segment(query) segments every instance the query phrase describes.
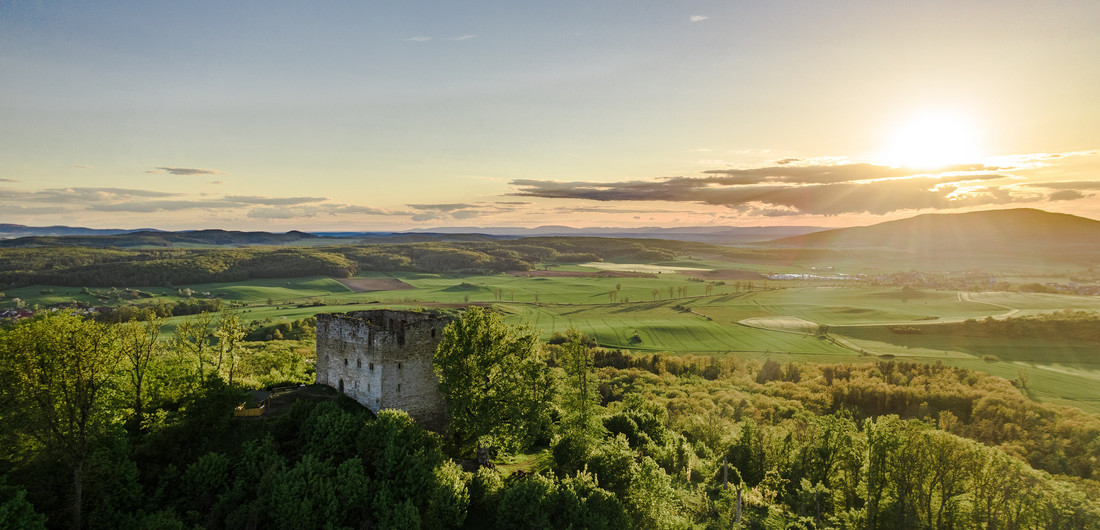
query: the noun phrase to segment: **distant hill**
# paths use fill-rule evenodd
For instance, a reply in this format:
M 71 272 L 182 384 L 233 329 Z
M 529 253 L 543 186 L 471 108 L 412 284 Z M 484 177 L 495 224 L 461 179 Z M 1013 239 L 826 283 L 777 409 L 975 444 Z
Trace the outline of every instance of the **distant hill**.
M 952 254 L 966 252 L 1009 254 L 1052 252 L 1076 254 L 1100 254 L 1100 221 L 1066 214 L 1053 213 L 1035 209 L 1005 209 L 952 214 L 928 214 L 862 227 L 835 229 L 768 241 L 769 245 L 838 249 L 891 249 L 932 254 Z
M 535 228 L 497 227 L 448 227 L 387 232 L 355 231 L 307 232 L 293 231 L 283 234 L 218 230 L 206 230 L 173 232 L 150 229 L 125 230 L 121 229 L 95 229 L 65 226 L 33 227 L 15 224 L 0 224 L 0 247 L 84 246 L 128 248 L 137 247 L 281 245 L 293 244 L 305 239 L 324 238 L 336 240 L 357 240 L 364 243 L 445 242 L 488 241 L 548 236 L 659 239 L 726 245 L 742 245 L 769 239 L 799 235 L 817 231 L 821 227 L 801 226 L 751 227 L 684 227 L 670 228 L 650 227 L 628 228 L 544 226 Z
M 747 244 L 763 240 L 800 235 L 818 231 L 821 227 L 805 226 L 768 226 L 746 227 L 711 226 L 695 227 L 674 227 L 668 228 L 656 227 L 619 228 L 599 227 L 577 228 L 565 226 L 542 226 L 534 228 L 500 227 L 445 227 L 422 230 L 412 230 L 406 233 L 461 234 L 481 234 L 493 236 L 524 237 L 560 236 L 569 237 L 601 237 L 673 240 L 725 245 Z
M 264 232 L 249 232 L 218 230 L 201 230 L 181 232 L 141 231 L 112 235 L 79 235 L 24 237 L 0 241 L 0 247 L 80 246 L 85 247 L 167 247 L 185 245 L 214 246 L 281 245 L 296 243 L 309 239 L 318 239 L 316 235 L 295 231 L 279 234 Z
M 79 227 L 62 226 L 34 227 L 17 224 L 0 223 L 0 239 L 7 239 L 25 237 L 48 236 L 93 235 L 115 235 L 146 231 L 151 232 L 158 231 L 150 228 L 138 229 L 95 229 Z

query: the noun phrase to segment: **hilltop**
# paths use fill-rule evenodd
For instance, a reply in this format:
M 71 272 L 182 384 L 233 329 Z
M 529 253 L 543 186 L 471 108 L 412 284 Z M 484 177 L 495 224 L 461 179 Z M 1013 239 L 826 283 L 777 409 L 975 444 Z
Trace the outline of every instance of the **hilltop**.
M 765 244 L 774 245 L 839 249 L 870 248 L 891 249 L 927 254 L 952 254 L 966 252 L 1013 254 L 1044 252 L 1056 252 L 1076 255 L 1098 252 L 1093 243 L 1100 242 L 1100 221 L 1064 214 L 1023 208 L 982 211 L 954 214 L 928 214 L 861 227 L 835 229 L 773 240 Z

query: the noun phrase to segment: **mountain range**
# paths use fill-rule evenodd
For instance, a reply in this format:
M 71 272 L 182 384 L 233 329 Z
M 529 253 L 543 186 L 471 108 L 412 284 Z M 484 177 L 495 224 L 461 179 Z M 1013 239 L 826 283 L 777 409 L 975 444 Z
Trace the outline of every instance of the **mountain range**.
M 398 232 L 325 232 L 309 233 L 298 231 L 282 233 L 211 230 L 167 232 L 150 229 L 134 230 L 101 230 L 66 226 L 34 227 L 0 223 L 0 247 L 59 246 L 132 247 L 283 245 L 301 244 L 308 240 L 315 244 L 328 239 L 336 243 L 351 240 L 376 243 L 392 243 L 426 241 L 478 241 L 538 236 L 603 237 L 666 239 L 723 245 L 836 249 L 885 249 L 926 255 L 1058 253 L 1062 255 L 1100 255 L 1100 221 L 1076 216 L 1033 209 L 1004 209 L 950 214 L 928 214 L 866 226 L 824 230 L 808 226 L 749 227 L 611 228 L 574 228 L 562 226 L 519 228 L 450 227 Z

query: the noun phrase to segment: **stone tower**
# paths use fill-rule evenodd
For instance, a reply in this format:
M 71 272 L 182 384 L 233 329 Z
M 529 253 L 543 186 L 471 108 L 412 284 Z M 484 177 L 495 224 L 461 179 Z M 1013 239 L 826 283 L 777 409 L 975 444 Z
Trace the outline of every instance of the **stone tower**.
M 427 428 L 439 430 L 445 425 L 445 408 L 432 365 L 432 359 L 443 330 L 453 319 L 436 313 L 380 309 L 365 311 L 317 315 L 317 342 L 316 379 L 318 384 L 326 384 L 351 397 L 374 412 L 387 408 L 404 410 L 419 423 Z

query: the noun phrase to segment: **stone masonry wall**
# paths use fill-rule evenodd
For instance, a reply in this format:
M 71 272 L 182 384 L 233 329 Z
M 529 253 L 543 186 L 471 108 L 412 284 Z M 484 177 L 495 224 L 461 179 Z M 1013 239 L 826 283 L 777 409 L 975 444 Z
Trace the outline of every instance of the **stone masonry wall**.
M 436 314 L 406 311 L 372 310 L 356 312 L 317 315 L 317 352 L 316 375 L 318 384 L 326 384 L 346 394 L 376 413 L 385 407 L 405 410 L 419 423 L 428 428 L 441 429 L 446 421 L 444 402 L 438 388 L 438 379 L 432 368 L 432 357 L 442 335 L 442 330 L 453 319 Z

